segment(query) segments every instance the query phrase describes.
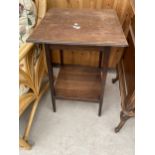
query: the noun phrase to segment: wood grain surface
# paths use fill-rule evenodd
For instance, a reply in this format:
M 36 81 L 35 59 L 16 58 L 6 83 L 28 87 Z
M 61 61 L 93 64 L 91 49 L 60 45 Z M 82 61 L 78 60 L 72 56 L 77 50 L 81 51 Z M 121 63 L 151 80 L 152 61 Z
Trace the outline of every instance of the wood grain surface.
M 101 77 L 100 70 L 90 68 L 86 67 L 61 67 L 57 80 L 55 85 L 56 93 L 56 98 L 63 99 L 80 100 L 84 101 L 99 102 L 101 94 Z
M 52 44 L 57 45 L 72 45 L 93 46 L 106 46 L 119 47 L 123 47 L 128 45 L 122 29 L 117 16 L 116 12 L 112 9 L 105 9 L 101 11 L 97 11 L 88 9 L 81 10 L 75 9 L 50 9 L 45 16 L 41 23 L 28 39 L 27 41 L 29 42 L 40 43 Z
M 88 8 L 92 8 L 96 10 L 99 10 L 107 8 L 115 9 L 115 10 L 117 13 L 119 20 L 121 23 L 121 25 L 126 36 L 126 38 L 129 31 L 129 27 L 131 19 L 134 13 L 130 2 L 132 0 L 47 0 L 48 4 L 47 2 L 48 9 L 53 8 L 73 8 L 79 9 Z M 64 59 L 66 64 L 78 64 L 83 65 L 98 66 L 98 61 L 99 53 L 95 50 L 92 52 L 88 50 L 81 50 L 75 49 L 70 52 L 71 53 L 67 52 L 70 50 L 65 50 L 65 55 L 66 55 Z M 123 49 L 121 48 L 112 48 L 111 51 L 109 63 L 109 68 L 115 68 L 116 65 L 120 59 L 123 52 Z M 56 50 L 53 51 L 52 59 L 53 63 L 60 64 L 60 56 L 58 51 Z M 80 53 L 80 58 L 79 56 Z

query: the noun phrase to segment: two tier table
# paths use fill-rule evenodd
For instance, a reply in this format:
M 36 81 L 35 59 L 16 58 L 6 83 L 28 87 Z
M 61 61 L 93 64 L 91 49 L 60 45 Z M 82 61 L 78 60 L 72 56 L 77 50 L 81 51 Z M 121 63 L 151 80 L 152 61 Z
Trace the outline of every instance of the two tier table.
M 57 8 L 48 10 L 48 11 L 38 27 L 34 31 L 30 36 L 27 41 L 32 42 L 38 44 L 44 44 L 48 69 L 49 80 L 50 84 L 51 93 L 53 109 L 56 112 L 56 108 L 55 99 L 64 99 L 86 101 L 99 103 L 99 107 L 98 114 L 100 117 L 102 110 L 102 106 L 104 94 L 104 90 L 108 67 L 109 56 L 111 47 L 124 47 L 128 45 L 116 13 L 113 9 L 104 9 L 99 11 L 91 9 L 60 9 Z M 90 67 L 85 67 L 69 65 L 65 65 L 63 62 L 63 49 L 86 49 L 91 51 L 95 49 L 99 51 L 99 63 L 98 67 L 94 68 Z M 58 76 L 56 80 L 54 80 L 53 73 L 53 68 L 51 56 L 52 51 L 56 48 L 61 50 L 60 51 L 61 67 Z

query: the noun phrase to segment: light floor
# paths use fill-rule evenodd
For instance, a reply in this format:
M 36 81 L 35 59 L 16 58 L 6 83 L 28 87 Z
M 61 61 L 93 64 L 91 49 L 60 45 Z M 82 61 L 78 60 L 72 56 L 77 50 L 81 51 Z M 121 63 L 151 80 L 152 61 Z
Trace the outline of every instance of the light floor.
M 120 106 L 120 101 L 118 81 L 114 86 L 111 82 L 111 79 L 116 75 L 109 72 L 106 84 L 104 101 L 103 103 L 102 116 L 100 117 L 97 116 L 98 108 L 98 104 L 94 103 L 71 101 L 64 101 L 56 100 L 57 110 L 56 114 L 52 110 L 50 93 L 48 92 L 42 99 L 38 108 L 38 110 L 34 120 L 30 136 L 30 140 L 34 145 L 31 150 L 24 150 L 20 149 L 20 155 L 134 155 L 134 143 L 135 139 L 134 130 L 135 125 L 134 122 L 134 118 L 130 119 L 119 133 L 114 133 L 114 127 L 118 124 L 119 120 Z M 29 111 L 27 111 L 20 120 L 20 135 L 23 131 L 23 129 L 26 119 L 27 121 L 27 115 Z

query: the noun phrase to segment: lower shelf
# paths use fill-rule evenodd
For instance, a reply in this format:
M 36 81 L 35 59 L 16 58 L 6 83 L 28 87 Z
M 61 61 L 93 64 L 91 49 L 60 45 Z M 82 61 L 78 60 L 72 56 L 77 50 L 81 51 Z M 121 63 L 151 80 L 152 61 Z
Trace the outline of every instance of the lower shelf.
M 101 94 L 101 74 L 99 69 L 90 68 L 82 67 L 61 67 L 60 71 L 55 84 L 56 98 L 59 99 L 79 100 L 82 101 L 99 102 Z

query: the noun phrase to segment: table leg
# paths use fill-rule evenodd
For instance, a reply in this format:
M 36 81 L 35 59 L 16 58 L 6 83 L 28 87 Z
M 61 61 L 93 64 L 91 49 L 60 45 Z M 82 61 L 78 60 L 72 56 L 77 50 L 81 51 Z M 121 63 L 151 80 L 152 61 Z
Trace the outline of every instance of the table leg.
M 115 128 L 115 133 L 119 132 L 122 127 L 123 127 L 126 122 L 131 116 L 129 116 L 123 113 L 123 111 L 121 111 L 120 114 L 120 121 L 119 125 Z
M 115 82 L 119 80 L 118 68 L 118 64 L 116 67 L 116 77 L 112 79 L 112 83 L 114 83 L 112 84 L 117 83 Z
M 61 48 L 60 53 L 60 63 L 62 67 L 64 65 L 64 63 L 63 50 Z
M 110 53 L 110 47 L 105 47 L 104 51 L 102 51 L 103 55 L 103 65 L 101 69 L 101 82 L 102 86 L 101 95 L 100 99 L 99 104 L 98 116 L 101 116 L 102 110 L 103 99 L 104 95 L 104 91 L 106 80 L 108 68 L 108 65 Z
M 103 51 L 99 51 L 99 68 L 103 67 L 102 66 L 102 63 Z
M 51 60 L 51 56 L 52 50 L 50 50 L 50 48 L 48 44 L 45 44 L 45 48 L 46 58 L 48 70 L 49 79 L 51 94 L 52 103 L 53 107 L 53 111 L 56 112 L 55 96 L 54 82 L 53 69 Z

